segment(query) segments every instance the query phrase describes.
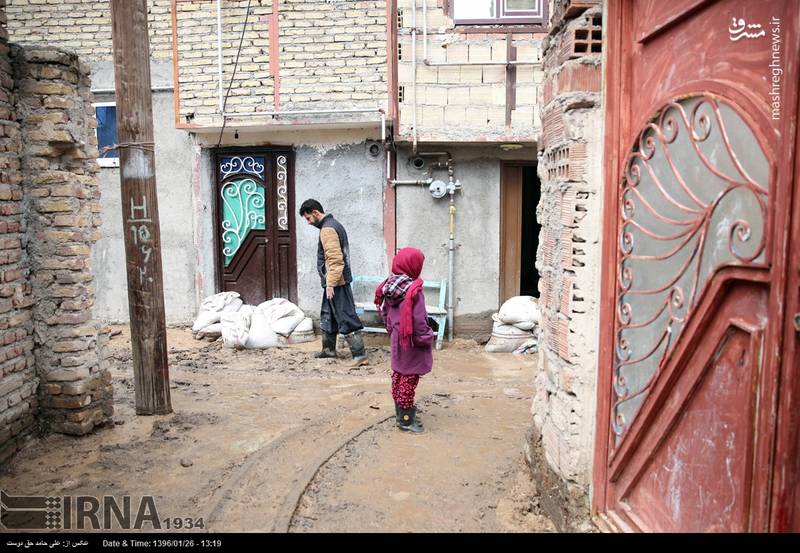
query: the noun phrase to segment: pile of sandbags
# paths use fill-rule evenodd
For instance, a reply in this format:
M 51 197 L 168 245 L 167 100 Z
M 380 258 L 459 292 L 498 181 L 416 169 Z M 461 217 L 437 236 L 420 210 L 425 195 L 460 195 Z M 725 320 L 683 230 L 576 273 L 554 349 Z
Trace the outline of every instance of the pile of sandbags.
M 499 311 L 492 316 L 494 322 L 492 335 L 484 350 L 491 353 L 502 352 L 525 352 L 532 353 L 538 350 L 538 343 L 540 314 L 536 298 L 529 296 L 516 296 L 506 301 L 501 307 Z
M 206 298 L 202 303 L 192 329 L 195 339 L 211 338 L 216 339 L 221 337 L 224 345 L 233 348 L 261 349 L 314 340 L 313 324 L 296 305 L 282 298 L 277 298 L 255 306 L 244 304 L 237 292 L 224 292 Z

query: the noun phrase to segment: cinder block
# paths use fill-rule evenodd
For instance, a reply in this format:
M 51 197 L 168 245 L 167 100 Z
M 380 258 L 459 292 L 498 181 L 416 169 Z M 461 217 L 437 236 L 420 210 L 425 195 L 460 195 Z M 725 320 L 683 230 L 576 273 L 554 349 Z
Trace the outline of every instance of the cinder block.
M 446 49 L 446 60 L 449 62 L 465 62 L 469 61 L 469 46 L 465 43 L 455 43 L 453 44 L 449 44 Z
M 440 80 L 440 78 L 440 68 L 424 66 L 417 66 L 417 83 L 431 83 L 444 82 Z M 441 69 L 441 70 L 450 69 L 445 67 Z
M 534 120 L 534 109 L 531 107 L 518 107 L 517 109 L 513 110 L 511 114 L 512 126 L 517 127 L 533 126 Z
M 493 104 L 492 87 L 487 85 L 483 85 L 481 86 L 477 86 L 469 87 L 469 104 L 472 106 L 487 106 Z
M 482 81 L 484 84 L 505 83 L 506 77 L 506 68 L 501 66 L 487 66 L 482 69 Z
M 600 0 L 554 0 L 553 7 L 553 12 L 551 18 L 551 26 L 557 26 L 567 20 L 575 18 L 586 10 L 600 5 Z
M 598 15 L 579 23 L 570 25 L 562 35 L 560 49 L 558 55 L 558 63 L 561 64 L 571 59 L 575 59 L 586 56 L 599 56 L 602 52 L 602 30 L 601 17 Z
M 574 63 L 566 63 L 558 74 L 557 94 L 579 91 L 596 92 L 601 91 L 602 74 L 600 65 L 580 63 L 572 62 Z
M 446 124 L 462 125 L 466 117 L 466 108 L 457 106 L 446 106 L 444 109 L 444 118 Z
M 439 126 L 444 124 L 445 121 L 444 116 L 444 108 L 440 107 L 430 107 L 426 106 L 421 109 L 425 127 Z M 409 122 L 411 116 L 409 110 Z
M 465 83 L 482 83 L 483 75 L 483 69 L 480 67 L 467 66 L 465 67 L 461 67 L 460 74 L 460 82 Z
M 438 78 L 436 82 L 443 84 L 459 84 L 462 82 L 459 67 L 451 67 L 442 67 L 438 68 Z
M 492 53 L 491 46 L 487 44 L 469 44 L 469 62 L 479 62 L 490 61 L 492 58 Z
M 450 105 L 459 105 L 466 106 L 470 104 L 471 100 L 470 94 L 471 88 L 467 87 L 450 87 L 447 91 L 447 103 Z
M 488 113 L 486 109 L 473 107 L 468 107 L 466 110 L 466 122 L 471 125 L 477 126 L 482 125 L 486 125 L 488 121 Z
M 543 147 L 546 149 L 565 140 L 566 136 L 563 118 L 563 114 L 557 105 L 544 112 L 543 123 Z

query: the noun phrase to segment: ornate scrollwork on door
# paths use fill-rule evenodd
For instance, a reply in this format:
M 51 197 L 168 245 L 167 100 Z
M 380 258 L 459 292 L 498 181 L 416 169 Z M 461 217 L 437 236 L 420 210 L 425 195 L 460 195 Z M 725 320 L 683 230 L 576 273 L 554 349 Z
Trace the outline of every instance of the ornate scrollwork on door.
M 251 229 L 261 230 L 265 229 L 265 202 L 264 189 L 253 180 L 248 178 L 230 180 L 222 186 L 220 193 L 223 204 L 222 232 L 223 254 L 225 258 L 225 266 L 228 266 L 249 233 Z
M 284 155 L 278 155 L 277 160 L 277 194 L 278 228 L 281 230 L 288 230 L 288 207 L 287 184 L 287 157 Z
M 226 156 L 219 159 L 218 170 L 222 184 L 219 191 L 222 211 L 221 218 L 221 230 L 222 252 L 224 259 L 224 266 L 228 267 L 239 249 L 243 244 L 251 230 L 264 230 L 266 226 L 266 204 L 265 189 L 263 184 L 265 177 L 265 158 L 260 156 Z
M 611 423 L 618 444 L 624 437 L 649 391 L 653 386 L 700 298 L 717 270 L 725 266 L 766 266 L 765 249 L 770 165 L 752 130 L 731 104 L 711 95 L 699 95 L 668 104 L 644 127 L 627 159 L 621 184 L 618 247 L 617 288 L 613 410 Z

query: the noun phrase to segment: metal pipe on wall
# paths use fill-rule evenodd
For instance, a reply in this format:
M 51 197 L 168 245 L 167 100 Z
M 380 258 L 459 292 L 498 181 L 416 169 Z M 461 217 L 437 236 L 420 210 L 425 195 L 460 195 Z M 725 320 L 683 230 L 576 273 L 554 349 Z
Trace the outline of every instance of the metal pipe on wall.
M 413 153 L 417 154 L 417 142 L 418 138 L 417 125 L 417 76 L 416 71 L 417 67 L 416 56 L 416 6 L 417 8 L 416 0 L 413 0 L 412 5 L 412 95 L 413 99 L 412 124 L 413 139 L 412 141 Z
M 456 190 L 461 188 L 454 178 L 454 163 L 450 152 L 442 151 L 438 152 L 421 152 L 416 155 L 422 157 L 437 157 L 446 156 L 447 160 L 443 168 L 440 162 L 430 167 L 428 175 L 430 175 L 427 179 L 409 180 L 390 180 L 392 186 L 403 185 L 430 185 L 433 181 L 432 173 L 434 169 L 446 169 L 448 173 L 449 213 L 449 231 L 447 247 L 448 251 L 448 268 L 447 311 L 448 341 L 452 342 L 454 331 L 454 269 L 455 241 L 455 220 L 456 210 L 454 197 Z
M 222 41 L 222 5 L 221 7 L 222 0 L 217 0 L 217 39 L 218 61 L 218 90 L 219 110 L 221 114 L 224 110 L 223 83 L 223 64 Z

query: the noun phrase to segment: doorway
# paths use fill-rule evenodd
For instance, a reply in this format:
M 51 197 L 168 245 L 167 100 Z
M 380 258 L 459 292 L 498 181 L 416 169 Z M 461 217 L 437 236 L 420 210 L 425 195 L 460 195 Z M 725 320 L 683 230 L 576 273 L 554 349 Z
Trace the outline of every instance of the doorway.
M 540 196 L 540 184 L 536 170 L 536 164 L 528 162 L 504 162 L 502 166 L 501 191 L 500 244 L 500 283 L 499 298 L 501 303 L 514 296 L 523 295 L 538 297 L 538 281 L 539 277 L 535 264 L 540 228 L 536 218 L 536 210 Z
M 215 202 L 215 230 L 217 279 L 219 291 L 236 291 L 247 304 L 255 305 L 272 298 L 285 298 L 296 303 L 296 254 L 294 208 L 293 154 L 290 150 L 262 149 L 245 150 L 239 149 L 223 149 L 215 153 Z

